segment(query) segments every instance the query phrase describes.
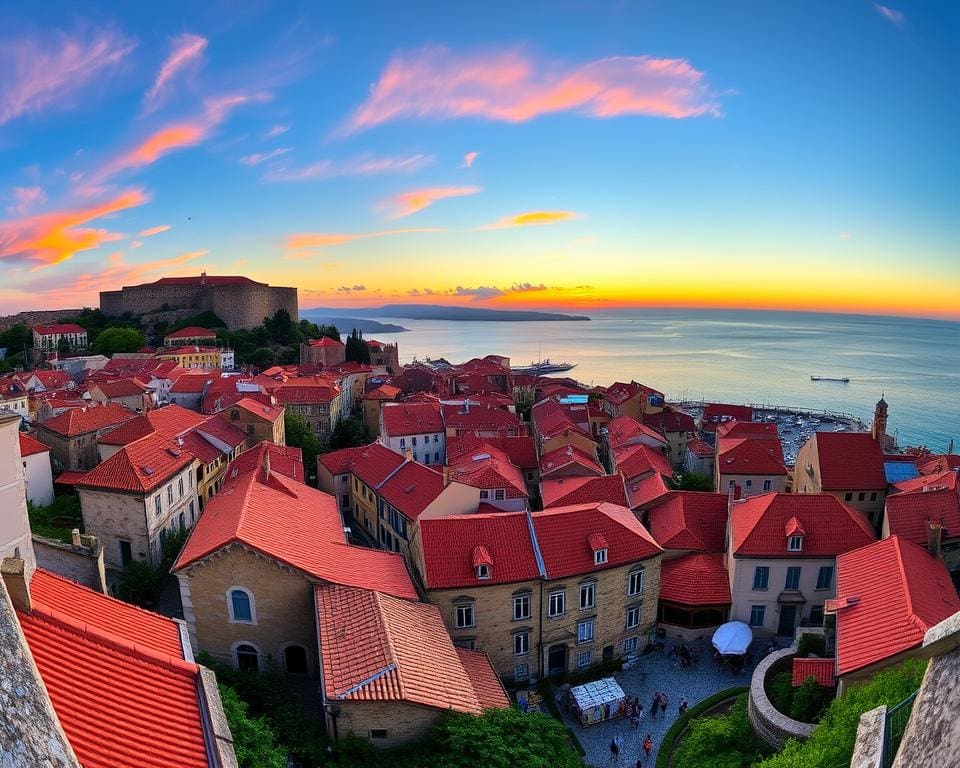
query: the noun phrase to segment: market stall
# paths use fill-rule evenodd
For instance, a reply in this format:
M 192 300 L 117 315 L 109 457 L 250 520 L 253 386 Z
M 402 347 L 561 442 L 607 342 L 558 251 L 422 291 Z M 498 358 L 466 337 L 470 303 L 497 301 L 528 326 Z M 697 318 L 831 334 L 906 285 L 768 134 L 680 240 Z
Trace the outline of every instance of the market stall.
M 609 677 L 574 687 L 570 689 L 570 701 L 573 712 L 583 727 L 612 719 L 620 717 L 624 714 L 626 697 L 622 689 L 613 677 Z

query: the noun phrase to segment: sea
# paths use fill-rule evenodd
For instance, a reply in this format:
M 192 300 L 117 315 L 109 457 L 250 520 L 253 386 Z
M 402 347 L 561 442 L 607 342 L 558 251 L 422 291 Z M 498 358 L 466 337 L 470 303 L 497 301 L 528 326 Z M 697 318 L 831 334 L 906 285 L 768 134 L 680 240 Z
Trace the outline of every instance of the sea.
M 379 341 L 398 343 L 401 363 L 441 357 L 455 363 L 492 353 L 509 356 L 513 366 L 543 359 L 573 363 L 577 366 L 566 374 L 586 384 L 603 385 L 633 379 L 662 391 L 669 401 L 702 400 L 828 410 L 850 414 L 869 424 L 877 400 L 883 395 L 889 406 L 888 430 L 902 446 L 925 445 L 935 452 L 945 451 L 952 439 L 960 448 L 960 323 L 912 318 L 771 311 L 648 309 L 589 311 L 590 322 L 525 322 L 444 321 L 375 317 L 410 329 L 398 334 L 374 334 Z M 849 377 L 849 383 L 811 381 L 811 375 Z

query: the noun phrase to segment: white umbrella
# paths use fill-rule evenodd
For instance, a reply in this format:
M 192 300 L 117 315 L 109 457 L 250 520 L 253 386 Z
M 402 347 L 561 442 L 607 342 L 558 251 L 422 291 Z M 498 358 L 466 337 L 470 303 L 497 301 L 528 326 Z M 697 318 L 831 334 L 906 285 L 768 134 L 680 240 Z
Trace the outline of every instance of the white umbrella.
M 753 638 L 752 631 L 748 625 L 739 621 L 731 621 L 720 626 L 715 632 L 712 639 L 713 646 L 723 655 L 742 655 L 746 652 Z

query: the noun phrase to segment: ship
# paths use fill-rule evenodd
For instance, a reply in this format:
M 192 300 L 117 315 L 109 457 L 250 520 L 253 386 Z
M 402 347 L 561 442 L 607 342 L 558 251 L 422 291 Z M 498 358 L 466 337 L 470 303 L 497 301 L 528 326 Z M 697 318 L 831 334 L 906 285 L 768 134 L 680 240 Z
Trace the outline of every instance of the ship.
M 527 366 L 512 367 L 511 372 L 519 374 L 527 374 L 540 375 L 550 373 L 566 372 L 572 369 L 577 365 L 564 362 L 552 363 L 549 358 L 536 362 L 532 362 Z
M 827 381 L 845 383 L 849 383 L 849 377 L 839 377 L 819 376 L 811 375 L 810 377 L 811 381 Z

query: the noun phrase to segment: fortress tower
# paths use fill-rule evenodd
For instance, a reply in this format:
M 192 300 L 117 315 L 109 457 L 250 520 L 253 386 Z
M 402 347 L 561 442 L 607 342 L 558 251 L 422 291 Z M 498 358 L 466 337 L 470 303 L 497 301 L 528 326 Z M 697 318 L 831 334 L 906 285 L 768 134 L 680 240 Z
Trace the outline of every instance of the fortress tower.
M 886 436 L 887 432 L 888 406 L 882 395 L 876 406 L 871 431 L 873 439 L 885 450 L 887 440 Z

